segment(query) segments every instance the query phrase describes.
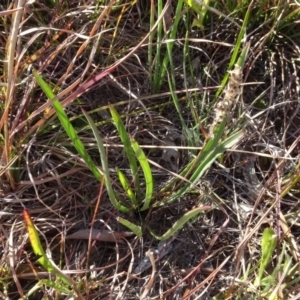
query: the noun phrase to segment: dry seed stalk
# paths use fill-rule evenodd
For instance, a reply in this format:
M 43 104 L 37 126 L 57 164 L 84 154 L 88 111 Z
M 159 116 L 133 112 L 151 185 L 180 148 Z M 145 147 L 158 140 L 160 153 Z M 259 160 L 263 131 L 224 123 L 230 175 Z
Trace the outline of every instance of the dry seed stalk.
M 211 126 L 210 127 L 210 136 L 213 137 L 213 132 L 215 128 L 216 125 L 220 124 L 225 116 L 228 115 L 228 118 L 227 123 L 230 119 L 230 115 L 236 104 L 239 96 L 241 92 L 240 86 L 242 82 L 242 68 L 236 64 L 234 70 L 230 72 L 230 76 L 226 89 L 224 90 L 224 94 L 223 99 L 219 102 L 218 102 L 214 111 L 215 111 L 215 115 L 214 120 Z

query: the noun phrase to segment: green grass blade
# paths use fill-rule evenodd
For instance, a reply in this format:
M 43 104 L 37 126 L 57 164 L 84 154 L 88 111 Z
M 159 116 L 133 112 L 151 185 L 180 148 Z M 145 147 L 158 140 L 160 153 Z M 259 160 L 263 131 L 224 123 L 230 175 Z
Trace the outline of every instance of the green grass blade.
M 172 57 L 172 50 L 175 43 L 176 35 L 178 31 L 178 26 L 179 22 L 182 18 L 181 12 L 182 13 L 183 0 L 179 0 L 178 2 L 177 0 L 177 5 L 175 13 L 175 16 L 171 29 L 168 39 L 167 46 L 167 52 L 165 55 L 163 59 L 161 71 L 159 74 L 159 79 L 158 88 L 160 88 L 163 82 L 165 76 L 168 69 L 169 62 L 171 61 Z M 173 69 L 173 67 L 170 68 Z M 173 74 L 172 70 L 171 71 Z
M 245 15 L 242 26 L 237 39 L 231 59 L 229 65 L 228 70 L 232 70 L 233 67 L 237 59 L 239 51 L 240 51 L 241 45 L 244 38 L 245 34 L 248 24 L 252 7 L 250 4 Z M 223 89 L 223 86 L 225 86 L 229 77 L 230 73 L 227 73 L 224 77 L 222 81 L 221 86 L 217 91 L 215 95 L 214 100 L 211 102 L 215 103 L 216 100 L 220 95 Z M 246 53 L 247 55 L 250 45 L 248 42 L 244 49 L 248 47 L 248 49 Z M 239 64 L 241 62 L 239 61 L 238 60 L 238 65 L 242 67 L 243 66 Z M 246 59 L 246 56 L 243 58 Z
M 165 58 L 166 62 L 164 63 L 169 64 L 170 64 L 170 70 L 168 74 L 168 78 L 169 90 L 171 94 L 173 102 L 180 120 L 183 130 L 186 134 L 188 137 L 190 134 L 184 118 L 182 114 L 182 109 L 180 105 L 179 106 L 179 101 L 178 96 L 175 91 L 176 89 L 176 81 L 177 83 L 175 76 L 176 73 L 172 55 L 172 48 L 174 43 L 167 42 L 167 53 Z
M 146 185 L 146 193 L 143 206 L 142 205 L 141 211 L 148 209 L 151 201 L 152 200 L 153 190 L 153 181 L 152 172 L 146 156 L 143 151 L 135 140 L 136 139 L 132 138 L 130 139 L 132 148 L 134 151 L 140 164 L 143 171 L 144 176 Z
M 120 182 L 123 188 L 127 195 L 130 199 L 132 203 L 133 203 L 135 208 L 139 207 L 134 193 L 130 187 L 130 186 L 126 177 L 120 169 L 116 167 L 116 171 Z
M 247 59 L 250 47 L 250 42 L 248 42 L 245 47 L 244 47 L 238 60 L 237 63 L 238 66 L 242 67 L 244 66 Z
M 169 90 L 171 94 L 173 102 L 180 120 L 183 131 L 185 134 L 190 145 L 195 146 L 191 141 L 195 141 L 193 137 L 191 137 L 190 131 L 186 123 L 186 121 L 182 114 L 182 107 L 179 103 L 178 96 L 176 92 L 176 86 L 177 80 L 175 76 L 176 73 L 174 64 L 173 57 L 174 56 L 172 52 L 175 41 L 176 35 L 178 28 L 178 22 L 181 18 L 182 9 L 183 1 L 179 1 L 177 4 L 177 8 L 176 10 L 174 23 L 171 30 L 170 35 L 170 40 L 166 44 L 167 48 L 167 52 L 165 55 L 163 62 L 163 68 L 161 74 L 161 85 L 168 69 L 168 78 Z M 184 57 L 187 57 L 187 53 L 184 53 Z M 169 64 L 169 69 L 168 67 Z
M 47 279 L 42 279 L 37 283 L 29 290 L 24 298 L 21 299 L 34 299 L 29 297 L 33 296 L 35 292 L 40 291 L 41 287 L 45 285 L 54 289 L 61 294 L 70 295 L 73 293 L 72 291 L 68 289 L 64 286 L 56 282 L 51 281 Z
M 200 159 L 201 162 L 191 178 L 192 183 L 197 183 L 198 181 L 204 173 L 212 164 L 218 157 L 225 153 L 226 150 L 231 148 L 239 142 L 244 135 L 244 131 L 239 131 L 229 137 L 223 142 L 214 149 L 213 148 L 210 154 Z
M 61 284 L 57 282 L 54 282 L 48 279 L 43 279 L 37 284 L 40 286 L 45 285 L 54 289 L 58 292 L 62 294 L 70 295 L 74 292 L 71 290 L 70 290 Z
M 131 170 L 133 176 L 135 188 L 136 196 L 137 199 L 141 199 L 141 195 L 140 184 L 138 174 L 138 167 L 135 155 L 133 149 L 132 150 L 130 139 L 125 127 L 119 115 L 112 105 L 109 105 L 109 109 L 122 142 L 124 146 L 124 150 L 128 159 Z
M 183 52 L 185 59 L 183 59 L 183 70 L 184 86 L 186 90 L 187 107 L 190 109 L 194 121 L 191 129 L 187 127 L 186 123 L 181 121 L 183 128 L 183 133 L 185 136 L 188 145 L 193 147 L 201 143 L 200 135 L 196 131 L 197 128 L 199 128 L 199 112 L 201 111 L 200 106 L 201 101 L 198 92 L 194 92 L 192 95 L 188 92 L 190 85 L 188 78 L 192 78 L 192 87 L 197 86 L 197 79 L 194 73 L 194 69 L 191 55 L 189 46 L 189 31 L 187 30 L 185 37 Z M 178 103 L 176 107 L 178 113 Z M 180 116 L 182 111 L 180 108 Z M 172 97 L 173 99 L 173 94 Z M 195 151 L 190 151 L 193 152 Z
M 215 149 L 220 142 L 222 138 L 222 136 L 225 130 L 225 128 L 227 121 L 227 117 L 225 116 L 220 124 L 217 124 L 214 129 L 213 133 L 213 137 L 209 138 L 201 153 L 202 158 L 203 157 L 205 157 L 210 153 L 211 153 L 213 149 Z
M 148 226 L 148 229 L 155 238 L 159 240 L 166 240 L 174 234 L 179 230 L 192 218 L 196 216 L 201 212 L 210 210 L 212 208 L 209 206 L 203 206 L 205 207 L 200 207 L 192 210 L 187 213 L 183 216 L 176 222 L 173 225 L 166 233 L 161 236 L 157 236 Z
M 187 192 L 192 189 L 193 186 L 198 183 L 200 179 L 204 173 L 212 164 L 218 157 L 225 153 L 226 150 L 232 147 L 238 143 L 243 136 L 245 132 L 240 131 L 233 134 L 220 144 L 218 145 L 219 140 L 220 142 L 220 135 L 222 134 L 223 122 L 227 122 L 225 120 L 219 125 L 215 127 L 219 128 L 215 130 L 215 136 L 208 141 L 203 150 L 195 160 L 192 164 L 197 166 L 189 180 L 191 183 L 185 185 L 180 189 L 168 198 L 162 202 L 158 204 L 160 206 L 173 201 L 182 196 Z
M 149 74 L 149 78 L 151 79 L 152 83 L 154 82 L 153 79 L 154 79 L 153 68 L 153 49 L 154 45 L 153 41 L 155 36 L 155 32 L 151 32 L 149 36 L 148 55 Z M 151 1 L 150 4 L 150 30 L 154 27 L 155 21 L 154 22 L 155 12 L 155 6 L 153 1 Z
M 235 45 L 233 53 L 229 64 L 229 69 L 231 70 L 233 67 L 237 59 L 237 57 L 241 47 L 243 39 L 245 38 L 245 35 L 247 28 L 249 20 L 252 7 L 250 4 L 243 20 L 243 23 L 236 42 Z
M 279 273 L 281 274 L 276 274 L 281 276 L 281 278 L 286 278 L 288 273 L 292 270 L 293 259 L 287 255 L 284 263 L 283 266 L 282 272 Z M 278 289 L 277 291 L 274 287 L 273 289 L 269 289 L 269 290 L 270 295 L 268 296 L 268 300 L 277 300 L 279 299 L 278 294 Z M 279 288 L 283 290 L 285 288 L 286 284 L 285 283 Z M 278 277 L 274 277 L 275 280 Z M 270 293 L 271 292 L 272 290 L 272 293 Z
M 207 8 L 204 6 L 198 3 L 193 0 L 185 0 L 185 1 L 189 7 L 190 7 L 196 12 L 197 16 L 197 18 L 193 20 L 192 28 L 194 26 L 196 26 L 203 30 L 204 28 L 204 19 L 207 13 Z M 203 0 L 204 4 L 209 5 L 210 1 L 211 0 Z
M 162 69 L 161 62 L 161 51 L 163 32 L 163 20 L 161 19 L 157 26 L 156 45 L 155 65 L 154 68 L 154 75 L 152 79 L 152 89 L 154 93 L 158 92 L 159 91 L 161 76 Z M 160 16 L 163 10 L 163 2 L 162 0 L 158 0 L 157 3 L 157 16 Z
M 123 218 L 119 217 L 117 219 L 118 223 L 119 222 L 123 225 L 128 228 L 133 232 L 139 237 L 142 237 L 142 231 L 141 227 Z
M 289 192 L 296 186 L 299 181 L 300 183 L 300 164 L 298 164 L 295 168 L 295 170 L 291 177 L 289 179 L 287 183 L 282 189 L 280 196 L 283 197 Z
M 176 81 L 174 76 L 174 72 L 170 71 L 172 72 L 171 73 L 169 77 L 168 75 L 169 88 L 170 94 L 171 92 L 172 100 L 173 102 L 177 112 L 180 119 L 181 124 L 184 131 L 189 137 L 190 135 L 187 125 L 186 124 L 184 118 L 182 114 L 182 109 L 179 104 L 179 100 L 177 95 L 175 92 L 175 83 Z M 172 67 L 172 59 L 170 59 L 171 63 L 171 69 Z M 174 68 L 173 70 L 174 71 Z
M 83 159 L 96 178 L 100 181 L 102 180 L 102 176 L 97 167 L 92 160 L 78 136 L 63 108 L 59 101 L 55 100 L 53 103 L 53 106 L 60 121 L 63 127 L 70 138 L 73 144 L 77 151 Z M 34 69 L 33 73 L 39 85 L 50 100 L 56 98 L 51 89 L 38 73 Z
M 82 111 L 88 122 L 93 132 L 100 154 L 102 164 L 103 172 L 104 170 L 105 184 L 109 197 L 110 200 L 113 206 L 120 211 L 124 212 L 128 212 L 131 210 L 130 209 L 122 205 L 117 201 L 110 177 L 110 173 L 106 156 L 106 152 L 102 141 L 97 128 L 94 122 L 87 112 L 85 112 L 82 108 Z

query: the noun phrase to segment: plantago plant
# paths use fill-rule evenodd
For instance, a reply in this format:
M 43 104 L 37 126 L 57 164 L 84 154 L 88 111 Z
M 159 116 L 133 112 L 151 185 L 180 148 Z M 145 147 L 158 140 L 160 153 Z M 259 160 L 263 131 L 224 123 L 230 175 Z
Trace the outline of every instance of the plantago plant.
M 300 14 L 297 1 L 240 1 L 178 0 L 136 1 L 132 0 L 64 1 L 32 1 L 18 0 L 0 4 L 0 84 L 0 299 L 147 299 L 246 299 L 279 300 L 299 298 L 299 207 L 300 183 L 299 144 L 300 52 L 299 48 Z
M 73 142 L 75 147 L 97 179 L 101 180 L 103 175 L 105 179 L 105 183 L 109 196 L 111 202 L 115 208 L 122 212 L 139 211 L 145 211 L 152 207 L 164 205 L 172 202 L 192 190 L 194 185 L 199 181 L 204 173 L 220 155 L 224 154 L 225 151 L 237 144 L 243 135 L 243 131 L 239 131 L 222 140 L 223 134 L 227 124 L 228 113 L 235 105 L 240 94 L 240 86 L 242 82 L 242 70 L 249 48 L 248 44 L 243 51 L 239 60 L 234 70 L 230 72 L 230 78 L 224 94 L 224 98 L 217 104 L 216 111 L 215 121 L 212 125 L 211 132 L 211 136 L 196 159 L 184 170 L 183 176 L 187 171 L 192 174 L 189 179 L 190 183 L 186 184 L 170 197 L 156 203 L 153 200 L 153 183 L 152 172 L 146 156 L 142 149 L 134 138 L 130 138 L 127 132 L 120 116 L 111 104 L 109 108 L 111 115 L 122 142 L 124 146 L 124 150 L 129 163 L 134 184 L 134 189 L 131 188 L 125 175 L 120 169 L 116 169 L 119 180 L 124 190 L 123 195 L 127 196 L 128 200 L 122 198 L 121 194 L 117 194 L 114 190 L 103 143 L 94 122 L 84 110 L 83 112 L 89 124 L 93 131 L 98 147 L 101 159 L 103 172 L 101 172 L 91 160 L 72 125 L 58 101 L 54 101 L 54 106 L 61 122 L 69 136 Z M 162 240 L 167 239 L 175 233 L 187 222 L 201 212 L 211 209 L 208 207 L 200 207 L 185 214 L 174 224 L 170 230 L 160 237 L 154 234 L 150 227 L 150 232 L 158 239 Z M 34 74 L 39 84 L 50 99 L 56 98 L 50 88 L 36 71 Z M 131 223 L 123 218 L 118 218 L 119 222 L 131 229 L 139 236 L 141 236 L 141 228 L 137 225 Z M 138 162 L 142 170 L 145 188 L 144 197 L 141 187 L 138 171 Z

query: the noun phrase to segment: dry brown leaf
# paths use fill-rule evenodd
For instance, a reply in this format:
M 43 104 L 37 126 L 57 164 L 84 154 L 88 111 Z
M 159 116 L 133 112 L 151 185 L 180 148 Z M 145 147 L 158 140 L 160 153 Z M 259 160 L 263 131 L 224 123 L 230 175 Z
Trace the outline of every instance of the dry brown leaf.
M 119 232 L 107 230 L 97 229 L 93 228 L 95 229 L 84 229 L 76 231 L 76 232 L 66 236 L 66 239 L 89 239 L 91 233 L 91 239 L 94 240 L 108 242 L 124 242 L 120 239 L 127 237 L 129 237 L 135 235 L 131 232 Z

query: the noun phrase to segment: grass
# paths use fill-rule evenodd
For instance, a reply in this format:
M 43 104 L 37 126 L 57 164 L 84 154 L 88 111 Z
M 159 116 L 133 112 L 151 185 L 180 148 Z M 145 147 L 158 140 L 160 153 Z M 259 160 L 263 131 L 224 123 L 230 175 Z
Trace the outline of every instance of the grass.
M 94 2 L 66 2 L 51 1 L 27 3 L 23 1 L 1 6 L 1 35 L 0 56 L 2 61 L 0 118 L 1 190 L 0 214 L 1 222 L 0 294 L 3 299 L 147 299 L 298 299 L 300 295 L 299 256 L 299 80 L 299 7 L 295 1 L 169 1 L 98 1 Z

